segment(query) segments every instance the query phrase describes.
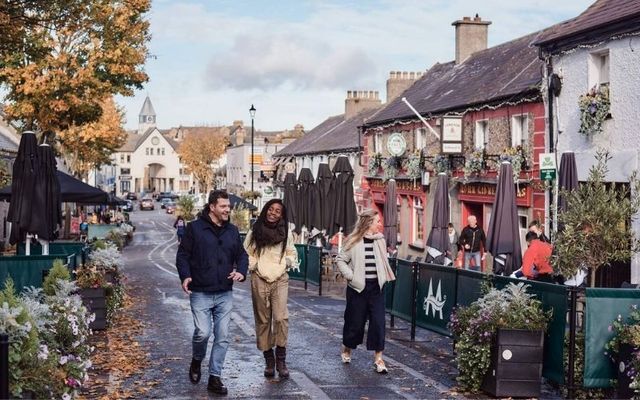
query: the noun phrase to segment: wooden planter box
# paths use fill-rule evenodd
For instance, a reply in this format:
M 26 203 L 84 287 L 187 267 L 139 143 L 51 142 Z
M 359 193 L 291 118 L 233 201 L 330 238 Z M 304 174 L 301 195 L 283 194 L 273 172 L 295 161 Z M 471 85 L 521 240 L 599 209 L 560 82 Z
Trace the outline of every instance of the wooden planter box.
M 616 358 L 617 384 L 616 393 L 616 398 L 621 399 L 631 399 L 634 395 L 634 390 L 628 386 L 631 384 L 632 378 L 627 375 L 633 356 L 633 347 L 628 344 L 621 344 L 619 348 L 619 352 Z
M 107 322 L 106 290 L 103 288 L 87 288 L 85 289 L 80 289 L 79 293 L 84 304 L 90 312 L 95 314 L 95 320 L 90 324 L 90 328 L 94 330 L 106 330 Z
M 544 331 L 515 330 L 499 329 L 494 343 L 491 350 L 491 362 L 481 389 L 495 397 L 540 397 L 543 356 Z

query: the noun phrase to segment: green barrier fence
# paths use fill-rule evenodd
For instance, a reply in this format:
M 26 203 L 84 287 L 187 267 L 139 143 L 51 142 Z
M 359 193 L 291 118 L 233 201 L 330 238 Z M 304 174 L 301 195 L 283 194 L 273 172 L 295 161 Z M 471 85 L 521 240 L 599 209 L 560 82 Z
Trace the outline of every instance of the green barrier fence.
M 396 274 L 395 289 L 393 292 L 393 303 L 391 313 L 392 315 L 408 321 L 412 321 L 412 314 L 414 311 L 415 294 L 410 293 L 413 286 L 413 267 L 412 263 L 406 260 L 398 259 L 396 266 Z
M 450 335 L 447 325 L 456 302 L 457 280 L 457 270 L 453 268 L 434 265 L 418 264 L 418 280 L 416 310 L 416 325 L 450 337 Z
M 467 306 L 482 296 L 482 284 L 484 279 L 486 279 L 484 273 L 468 270 L 456 270 L 457 277 L 456 290 L 456 300 L 455 302 L 457 306 Z
M 320 247 L 308 245 L 307 248 L 308 248 L 306 262 L 307 260 L 306 277 L 307 281 L 316 285 L 320 286 L 321 282 L 321 275 L 322 253 L 322 248 Z
M 88 252 L 88 247 L 84 242 L 70 241 L 57 241 L 49 243 L 49 254 L 70 254 L 75 253 L 75 266 L 83 265 L 86 260 Z M 31 255 L 42 255 L 42 247 L 39 242 L 31 243 Z M 17 250 L 17 255 L 25 255 L 25 243 L 19 243 Z
M 584 379 L 583 386 L 588 388 L 599 387 L 607 387 L 611 386 L 610 380 L 615 377 L 614 365 L 605 353 L 604 345 L 612 338 L 613 332 L 609 332 L 609 327 L 619 315 L 625 322 L 633 305 L 640 305 L 640 290 L 634 289 L 611 289 L 589 288 L 586 291 L 586 311 L 585 344 Z
M 384 288 L 385 302 L 385 311 L 388 312 L 392 311 L 395 285 L 395 281 L 387 283 Z M 396 264 L 398 259 L 395 258 L 389 258 L 390 267 L 396 275 L 397 269 Z
M 19 291 L 28 286 L 41 287 L 44 278 L 56 259 L 60 259 L 72 269 L 75 268 L 75 253 L 70 255 L 66 254 L 40 255 L 24 256 L 12 256 L 0 257 L 0 281 L 3 282 L 9 277 L 13 279 L 15 287 Z
M 306 253 L 307 245 L 297 244 L 295 246 L 297 253 L 298 260 L 298 264 L 297 268 L 292 268 L 288 271 L 289 277 L 291 280 L 305 281 L 306 277 L 307 266 L 306 259 Z

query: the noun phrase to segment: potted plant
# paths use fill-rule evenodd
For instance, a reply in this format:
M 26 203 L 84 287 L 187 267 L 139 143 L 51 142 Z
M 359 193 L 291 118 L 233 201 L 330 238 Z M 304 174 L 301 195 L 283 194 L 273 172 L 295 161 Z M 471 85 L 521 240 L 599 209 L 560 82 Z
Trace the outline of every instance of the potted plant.
M 465 164 L 463 169 L 464 173 L 464 178 L 467 179 L 472 176 L 477 176 L 482 172 L 484 164 L 483 151 L 474 151 L 465 158 Z
M 587 94 L 579 96 L 579 105 L 581 117 L 581 123 L 579 132 L 587 136 L 594 134 L 603 132 L 603 124 L 610 114 L 610 104 L 609 89 L 606 85 L 594 86 Z
M 636 389 L 640 389 L 640 377 L 638 373 L 640 369 L 640 311 L 636 305 L 632 305 L 630 314 L 625 321 L 620 314 L 612 323 L 609 327 L 609 331 L 613 332 L 613 336 L 609 342 L 604 346 L 606 350 L 605 354 L 609 356 L 615 365 L 617 373 L 616 383 L 618 398 L 633 398 Z
M 454 310 L 448 326 L 456 339 L 455 348 L 459 375 L 457 379 L 463 390 L 475 393 L 482 389 L 494 396 L 503 397 L 513 396 L 524 397 L 538 397 L 540 393 L 543 352 L 543 335 L 551 316 L 551 312 L 545 312 L 540 301 L 526 291 L 530 285 L 509 283 L 502 291 L 494 288 L 486 289 L 485 295 L 467 307 L 461 307 Z
M 403 167 L 406 176 L 412 179 L 417 179 L 421 177 L 422 168 L 421 163 L 421 157 L 419 153 L 415 153 L 417 154 L 412 154 L 405 158 L 403 163 Z
M 376 153 L 372 155 L 371 155 L 368 162 L 368 172 L 369 176 L 377 176 L 379 172 L 379 171 L 382 167 L 383 158 L 381 153 Z
M 382 167 L 384 172 L 384 179 L 387 180 L 394 178 L 398 175 L 398 172 L 401 167 L 402 163 L 399 157 L 392 156 L 382 163 Z
M 434 172 L 437 173 L 445 172 L 447 174 L 450 169 L 450 161 L 448 156 L 440 154 L 439 154 L 434 157 L 434 158 L 432 162 L 434 166 Z
M 103 271 L 101 271 L 94 265 L 88 265 L 75 270 L 76 278 L 76 283 L 79 289 L 78 293 L 82 299 L 82 301 L 89 311 L 95 314 L 95 320 L 90 324 L 91 329 L 98 330 L 106 329 L 107 321 L 107 306 L 106 291 L 107 283 Z
M 518 183 L 521 171 L 526 168 L 527 162 L 527 150 L 523 146 L 517 145 L 519 146 L 505 148 L 500 156 L 500 161 L 508 161 L 512 164 L 513 177 L 514 183 Z

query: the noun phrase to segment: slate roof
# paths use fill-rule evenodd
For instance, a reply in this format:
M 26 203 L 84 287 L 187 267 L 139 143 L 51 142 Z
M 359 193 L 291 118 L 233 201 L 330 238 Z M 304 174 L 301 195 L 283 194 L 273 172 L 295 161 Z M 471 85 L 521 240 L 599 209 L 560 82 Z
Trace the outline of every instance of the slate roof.
M 593 32 L 601 30 L 614 34 L 636 31 L 640 30 L 640 0 L 598 0 L 577 17 L 555 25 L 546 30 L 537 40 L 536 45 L 546 47 L 563 40 L 572 37 L 582 37 L 581 42 L 585 41 L 589 42 L 592 38 L 596 40 L 598 39 Z
M 471 106 L 497 102 L 501 100 L 515 100 L 523 96 L 539 94 L 539 86 L 542 79 L 543 62 L 538 58 L 538 49 L 532 45 L 541 32 L 537 32 L 475 53 L 462 63 L 457 65 L 453 61 L 443 64 L 436 63 L 415 83 L 400 96 L 387 105 L 364 125 L 369 126 L 405 119 L 416 119 L 415 115 L 401 99 L 405 97 L 421 115 L 425 116 L 445 114 L 446 112 L 463 110 Z
M 154 132 L 157 128 L 152 127 L 147 129 L 143 135 L 139 135 L 136 133 L 128 132 L 127 142 L 120 148 L 117 150 L 120 152 L 133 152 Z M 179 143 L 169 136 L 169 130 L 158 130 L 161 134 L 169 143 L 175 151 L 179 147 Z
M 375 109 L 365 110 L 350 119 L 345 119 L 345 114 L 330 117 L 317 126 L 300 138 L 293 142 L 283 149 L 273 155 L 275 157 L 292 156 L 310 154 L 321 154 L 352 150 L 358 150 L 363 146 L 358 140 L 359 132 L 358 127 L 363 125 L 364 122 L 381 109 L 377 108 Z
M 144 102 L 141 110 L 139 114 L 141 116 L 156 116 L 156 113 L 154 109 L 150 99 L 147 95 Z

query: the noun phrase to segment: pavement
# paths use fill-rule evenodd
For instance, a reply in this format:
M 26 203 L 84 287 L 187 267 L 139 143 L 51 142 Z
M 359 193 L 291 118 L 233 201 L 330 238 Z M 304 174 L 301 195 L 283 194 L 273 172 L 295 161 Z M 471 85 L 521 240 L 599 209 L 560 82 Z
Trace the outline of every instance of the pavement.
M 456 371 L 453 361 L 452 341 L 446 337 L 419 328 L 415 342 L 409 341 L 409 325 L 397 319 L 394 328 L 388 327 L 384 357 L 389 368 L 389 375 L 378 375 L 373 368 L 373 354 L 361 346 L 354 351 L 351 364 L 342 364 L 340 358 L 341 335 L 344 307 L 344 287 L 334 283 L 319 297 L 316 286 L 310 285 L 306 291 L 301 283 L 291 281 L 289 295 L 290 326 L 287 364 L 291 372 L 290 379 L 268 379 L 263 376 L 264 363 L 262 354 L 256 347 L 249 285 L 248 281 L 233 286 L 234 308 L 230 330 L 232 339 L 227 355 L 222 378 L 229 390 L 228 398 L 268 399 L 447 399 L 464 397 L 454 390 Z M 187 373 L 191 357 L 191 337 L 193 333 L 193 322 L 187 295 L 182 292 L 175 267 L 177 244 L 173 223 L 174 217 L 157 209 L 153 211 L 136 211 L 129 214 L 136 227 L 132 244 L 123 250 L 126 265 L 123 269 L 130 294 L 138 305 L 138 314 L 145 326 L 143 334 L 137 340 L 147 349 L 151 363 L 141 374 L 124 382 L 123 387 L 135 391 L 137 386 L 154 383 L 144 398 L 204 399 L 216 396 L 206 391 L 208 357 L 203 363 L 203 379 L 198 385 L 190 384 Z

